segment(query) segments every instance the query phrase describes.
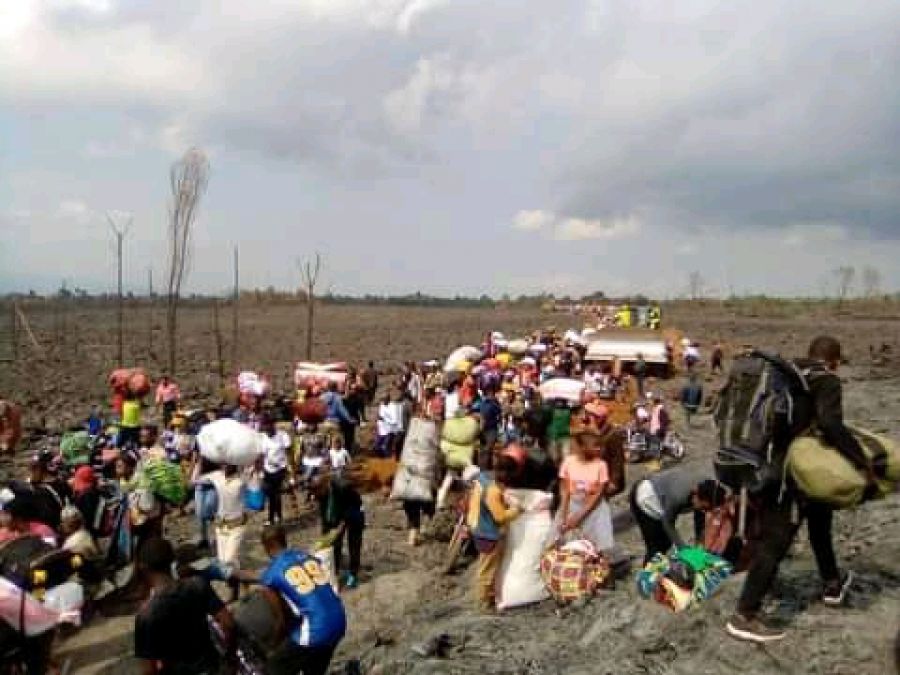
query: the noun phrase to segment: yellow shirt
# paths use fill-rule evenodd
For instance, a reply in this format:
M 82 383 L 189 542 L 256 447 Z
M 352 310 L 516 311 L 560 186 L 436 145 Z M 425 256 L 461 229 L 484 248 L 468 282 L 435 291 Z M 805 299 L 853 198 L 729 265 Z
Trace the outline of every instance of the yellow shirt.
M 141 426 L 141 406 L 139 402 L 135 400 L 125 400 L 122 405 L 121 426 L 127 428 L 136 428 Z

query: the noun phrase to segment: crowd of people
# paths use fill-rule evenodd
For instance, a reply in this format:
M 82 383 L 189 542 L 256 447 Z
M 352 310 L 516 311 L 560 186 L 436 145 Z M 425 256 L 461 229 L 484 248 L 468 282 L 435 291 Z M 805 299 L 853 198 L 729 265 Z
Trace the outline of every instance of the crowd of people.
M 610 498 L 627 490 L 630 509 L 645 544 L 644 561 L 687 544 L 676 524 L 681 514 L 694 514 L 695 541 L 703 544 L 708 514 L 733 513 L 735 496 L 717 481 L 711 464 L 675 465 L 626 486 L 625 433 L 612 419 L 611 407 L 625 403 L 632 421 L 656 440 L 656 454 L 671 422 L 662 391 L 647 392 L 648 377 L 641 358 L 627 371 L 591 367 L 582 345 L 550 330 L 533 335 L 525 349 L 514 349 L 501 333 L 487 334 L 483 344 L 441 362 L 405 363 L 397 377 L 385 384 L 372 362 L 360 371 L 348 369 L 344 383 L 317 384 L 279 398 L 264 388 L 239 389 L 237 399 L 214 410 L 186 411 L 176 381 L 163 375 L 152 397 L 163 432 L 144 422 L 143 395 L 118 396 L 109 419 L 93 408 L 83 427 L 85 458 L 76 466 L 66 466 L 72 454 L 52 449 L 35 454 L 25 481 L 14 481 L 1 492 L 0 544 L 27 534 L 79 555 L 93 571 L 88 594 L 99 594 L 106 567 L 133 563 L 150 594 L 135 620 L 135 653 L 146 673 L 211 673 L 236 642 L 229 606 L 249 583 L 261 585 L 283 601 L 288 625 L 284 639 L 267 657 L 266 673 L 325 673 L 347 625 L 339 590 L 358 586 L 366 518 L 364 500 L 352 480 L 351 465 L 363 453 L 402 461 L 411 419 L 428 419 L 440 428 L 440 460 L 430 481 L 430 498 L 403 499 L 411 546 L 418 546 L 427 532 L 427 519 L 448 506 L 448 494 L 460 485 L 468 490 L 465 516 L 478 557 L 474 595 L 480 610 L 494 612 L 496 580 L 507 528 L 526 508 L 510 496 L 510 489 L 541 490 L 549 499 L 528 508 L 553 510 L 552 543 L 576 535 L 612 559 L 617 554 Z M 715 552 L 750 567 L 738 610 L 727 626 L 731 636 L 761 642 L 784 636 L 760 620 L 761 602 L 796 532 L 795 505 L 807 518 L 828 604 L 841 604 L 853 577 L 837 567 L 831 539 L 832 511 L 787 486 L 787 500 L 767 496 L 754 502 L 762 533 L 751 560 L 724 540 Z M 800 413 L 871 478 L 872 467 L 842 423 L 840 383 L 834 373 L 841 359 L 839 344 L 829 337 L 814 342 L 803 365 L 811 374 L 812 390 Z M 205 458 L 196 440 L 206 424 L 227 417 L 261 434 L 261 456 L 249 466 L 215 465 Z M 311 501 L 319 514 L 323 546 L 332 550 L 334 569 L 330 571 L 313 550 L 290 545 L 285 527 L 284 494 L 297 509 Z M 214 562 L 201 570 L 179 562 L 179 552 L 166 538 L 165 519 L 184 515 L 194 510 L 196 547 L 209 553 Z M 697 371 L 701 359 L 693 342 L 686 351 L 687 381 L 675 398 L 689 416 L 699 413 L 705 395 Z M 266 511 L 261 543 L 272 562 L 263 570 L 243 570 L 242 557 L 251 513 Z M 711 371 L 722 373 L 725 350 L 718 343 L 711 353 Z M 207 628 L 207 617 L 214 617 L 225 649 L 217 650 Z M 578 384 L 574 395 L 544 386 L 561 380 Z M 212 590 L 211 580 L 225 583 L 228 603 Z M 357 431 L 374 421 L 370 446 Z M 168 485 L 173 480 L 187 487 L 187 496 Z M 342 556 L 345 539 L 349 554 L 346 567 Z

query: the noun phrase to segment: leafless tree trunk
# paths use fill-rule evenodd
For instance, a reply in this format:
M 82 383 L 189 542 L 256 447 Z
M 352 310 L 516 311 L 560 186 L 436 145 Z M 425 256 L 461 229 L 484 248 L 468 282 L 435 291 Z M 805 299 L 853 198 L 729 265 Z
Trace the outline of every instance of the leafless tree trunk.
M 856 271 L 854 267 L 850 266 L 842 266 L 837 268 L 834 272 L 837 282 L 837 288 L 838 306 L 842 306 L 845 300 L 849 297 L 855 277 Z
M 219 319 L 219 303 L 217 299 L 213 299 L 213 324 L 218 370 L 220 380 L 220 384 L 225 381 L 225 369 L 222 336 Z
M 312 361 L 314 329 L 316 286 L 318 282 L 321 270 L 321 257 L 318 251 L 315 255 L 314 262 L 309 260 L 304 263 L 297 262 L 300 269 L 301 281 L 306 297 L 307 309 L 306 332 L 306 339 L 305 360 Z
M 38 341 L 23 311 L 18 305 L 14 304 L 14 309 L 20 322 L 31 342 L 36 352 L 42 357 L 43 357 L 45 353 L 43 348 Z
M 232 327 L 232 356 L 231 360 L 233 369 L 237 370 L 238 366 L 239 344 L 239 249 L 235 245 L 233 262 L 234 270 L 233 306 Z
M 167 286 L 166 320 L 167 354 L 167 369 L 170 376 L 175 374 L 176 357 L 177 316 L 182 287 L 190 260 L 191 242 L 191 234 L 200 199 L 208 184 L 209 163 L 205 154 L 197 148 L 192 148 L 177 162 L 173 164 L 170 170 L 171 201 L 169 211 L 168 233 L 169 263 Z
M 149 266 L 148 271 L 148 311 L 147 346 L 148 362 L 153 359 L 154 304 L 153 277 L 153 269 Z
M 863 279 L 864 292 L 866 297 L 871 299 L 879 295 L 881 290 L 881 282 L 882 278 L 879 270 L 870 266 L 864 268 L 862 275 Z
M 130 218 L 125 226 L 117 225 L 111 215 L 107 213 L 107 219 L 116 240 L 117 268 L 117 358 L 116 362 L 119 367 L 124 366 L 124 315 L 123 292 L 123 241 L 131 225 L 132 219 Z
M 690 299 L 695 301 L 700 299 L 703 297 L 705 284 L 702 276 L 699 271 L 694 271 L 690 273 L 688 281 L 688 290 Z
M 13 362 L 18 360 L 18 348 L 19 344 L 18 327 L 18 319 L 15 302 L 12 302 L 10 306 L 11 316 L 11 329 L 12 351 Z

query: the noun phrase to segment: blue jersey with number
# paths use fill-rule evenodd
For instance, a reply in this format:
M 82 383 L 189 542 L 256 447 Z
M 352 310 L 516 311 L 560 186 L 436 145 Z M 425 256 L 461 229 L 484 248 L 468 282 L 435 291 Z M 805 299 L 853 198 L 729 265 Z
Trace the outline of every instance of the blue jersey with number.
M 288 617 L 290 625 L 290 636 L 298 645 L 316 647 L 337 644 L 344 636 L 346 629 L 346 616 L 342 602 L 331 585 L 328 570 L 314 557 L 300 550 L 288 549 L 276 556 L 261 577 L 261 583 L 279 593 L 286 602 L 293 615 Z

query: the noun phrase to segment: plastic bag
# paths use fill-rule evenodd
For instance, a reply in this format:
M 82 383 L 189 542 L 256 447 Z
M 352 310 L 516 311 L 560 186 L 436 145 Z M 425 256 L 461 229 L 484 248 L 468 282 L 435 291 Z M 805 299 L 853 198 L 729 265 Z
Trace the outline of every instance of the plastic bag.
M 24 623 L 26 636 L 31 637 L 43 634 L 58 624 L 61 619 L 60 612 L 39 602 L 34 596 L 25 592 L 7 579 L 0 577 L 0 618 L 17 631 L 21 631 L 23 622 L 21 622 L 24 600 Z
M 254 463 L 263 451 L 262 436 L 248 427 L 234 420 L 221 418 L 203 427 L 197 436 L 197 440 L 201 455 L 210 461 L 219 464 L 239 466 L 246 466 Z
M 264 510 L 266 499 L 258 472 L 253 471 L 248 473 L 248 477 L 243 497 L 244 506 L 247 510 L 258 512 Z
M 539 602 L 547 598 L 549 594 L 543 582 L 540 571 L 540 564 L 546 538 L 552 525 L 549 507 L 552 495 L 538 490 L 510 490 L 506 493 L 521 505 L 525 511 L 509 524 L 497 585 L 498 609 L 504 609 Z M 547 508 L 542 510 L 533 510 L 546 503 Z

